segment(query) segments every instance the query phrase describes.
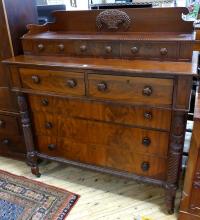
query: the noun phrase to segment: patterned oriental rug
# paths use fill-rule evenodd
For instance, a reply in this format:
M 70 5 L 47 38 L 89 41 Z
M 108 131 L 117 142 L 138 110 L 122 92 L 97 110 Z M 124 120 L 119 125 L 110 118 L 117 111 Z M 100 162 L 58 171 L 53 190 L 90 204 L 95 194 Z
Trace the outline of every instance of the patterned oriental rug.
M 10 173 L 0 170 L 0 220 L 62 220 L 66 218 L 70 211 L 77 201 L 80 196 L 65 190 L 42 183 L 28 179 L 24 177 L 14 175 Z

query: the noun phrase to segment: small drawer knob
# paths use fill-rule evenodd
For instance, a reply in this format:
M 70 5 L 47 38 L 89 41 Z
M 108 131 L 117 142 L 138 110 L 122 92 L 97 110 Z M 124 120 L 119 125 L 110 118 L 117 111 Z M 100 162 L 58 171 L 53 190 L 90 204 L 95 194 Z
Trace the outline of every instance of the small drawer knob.
M 67 84 L 69 88 L 75 88 L 77 85 L 77 81 L 73 79 L 69 79 L 68 81 L 67 79 Z
M 160 54 L 163 55 L 167 55 L 168 51 L 167 48 L 161 48 L 160 50 Z
M 49 150 L 52 150 L 56 149 L 56 145 L 54 144 L 49 144 L 48 147 Z
M 82 52 L 86 52 L 87 50 L 87 46 L 85 45 L 81 45 L 80 48 L 81 53 Z
M 138 52 L 139 51 L 138 47 L 135 46 L 131 48 L 131 52 L 134 54 Z
M 150 120 L 152 119 L 152 113 L 150 112 L 145 112 L 144 114 L 144 118 Z
M 0 121 L 0 128 L 5 128 L 5 123 L 6 125 L 5 121 L 1 120 Z
M 151 86 L 145 86 L 143 90 L 143 95 L 146 96 L 150 96 L 151 95 L 153 91 Z
M 45 48 L 43 44 L 38 44 L 38 46 L 37 46 L 39 51 L 43 51 L 44 49 Z
M 108 87 L 107 86 L 106 82 L 100 82 L 102 83 L 98 83 L 97 86 L 98 90 L 102 92 L 106 91 Z
M 51 122 L 46 122 L 45 124 L 45 128 L 48 129 L 52 129 L 53 125 Z
M 41 103 L 43 106 L 48 106 L 49 102 L 48 99 L 43 99 L 42 98 Z
M 142 141 L 142 144 L 147 147 L 151 144 L 151 142 L 150 138 L 146 137 L 144 137 Z
M 32 79 L 33 83 L 38 84 L 40 83 L 40 80 L 39 76 L 34 75 L 33 77 L 32 75 Z
M 64 51 L 65 47 L 64 44 L 59 44 L 58 47 L 59 51 Z
M 10 140 L 6 138 L 2 140 L 2 144 L 5 145 L 9 145 L 10 144 Z
M 141 169 L 145 172 L 147 172 L 149 170 L 150 166 L 149 162 L 143 162 L 141 165 Z
M 105 49 L 106 53 L 111 53 L 112 51 L 112 47 L 110 46 L 106 46 Z

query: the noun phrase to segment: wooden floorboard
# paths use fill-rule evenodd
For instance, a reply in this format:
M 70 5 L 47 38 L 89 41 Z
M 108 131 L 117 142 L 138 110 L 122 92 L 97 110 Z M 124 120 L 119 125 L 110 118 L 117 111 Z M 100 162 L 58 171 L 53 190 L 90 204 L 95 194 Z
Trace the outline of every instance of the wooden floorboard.
M 26 176 L 26 177 L 52 185 L 63 188 L 81 195 L 81 198 L 71 212 L 67 219 L 70 220 L 132 220 L 137 219 L 137 217 L 145 216 L 150 218 L 153 220 L 173 220 L 177 219 L 177 213 L 180 197 L 180 190 L 177 195 L 176 206 L 176 213 L 173 215 L 168 215 L 165 213 L 164 196 L 164 189 L 150 185 L 108 175 L 64 165 L 53 162 L 42 162 L 40 165 L 40 170 L 42 174 L 41 178 L 37 178 L 31 174 L 28 166 L 23 162 L 18 161 L 2 157 L 0 157 L 0 169 L 19 175 Z

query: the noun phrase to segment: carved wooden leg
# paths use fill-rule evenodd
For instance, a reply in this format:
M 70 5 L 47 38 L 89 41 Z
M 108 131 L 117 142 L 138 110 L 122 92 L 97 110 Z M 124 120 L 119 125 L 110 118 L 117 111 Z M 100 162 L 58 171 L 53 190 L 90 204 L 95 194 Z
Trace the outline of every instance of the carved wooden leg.
M 18 93 L 17 96 L 18 94 L 17 98 L 20 112 L 22 124 L 25 141 L 27 152 L 27 162 L 30 167 L 31 165 L 31 169 L 32 173 L 38 177 L 40 177 L 39 169 L 37 159 L 37 153 L 35 150 L 33 139 L 33 135 L 32 134 L 30 118 L 29 118 L 27 102 L 24 94 L 22 93 Z
M 168 213 L 171 214 L 174 212 L 174 205 L 176 193 L 176 191 L 178 187 L 178 182 L 180 174 L 182 158 L 182 155 L 184 143 L 185 130 L 186 124 L 187 113 L 183 112 L 176 112 L 176 110 L 173 114 L 173 123 L 171 129 L 171 134 L 169 148 L 168 169 L 167 175 L 166 194 L 165 199 L 166 197 L 166 204 Z

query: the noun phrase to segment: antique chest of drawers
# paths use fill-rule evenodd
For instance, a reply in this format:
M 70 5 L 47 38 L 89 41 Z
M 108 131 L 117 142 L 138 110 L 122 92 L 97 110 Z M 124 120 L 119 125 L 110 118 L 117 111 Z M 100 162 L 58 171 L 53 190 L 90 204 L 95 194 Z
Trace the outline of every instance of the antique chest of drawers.
M 7 156 L 21 159 L 25 160 L 26 151 L 20 119 L 19 109 L 18 108 L 16 94 L 10 90 L 9 75 L 2 63 L 0 63 L 0 156 Z M 19 0 L 11 1 L 13 0 L 0 0 L 0 37 L 1 41 L 0 46 L 0 61 L 16 55 L 22 54 L 22 45 L 20 41 L 20 37 L 26 32 L 26 25 L 31 22 L 36 22 L 36 10 L 34 6 L 34 1 L 26 0 L 23 1 Z M 12 9 L 15 8 L 15 10 Z
M 78 12 L 55 12 L 56 22 L 42 26 L 28 25 L 29 31 L 22 39 L 24 55 L 13 58 L 3 62 L 7 65 L 12 83 L 12 91 L 17 93 L 26 143 L 28 161 L 33 174 L 40 175 L 37 163 L 37 158 L 43 158 L 121 176 L 159 185 L 166 189 L 166 202 L 168 213 L 173 212 L 175 195 L 178 184 L 187 115 L 190 101 L 190 96 L 193 76 L 197 76 L 197 53 L 193 53 L 194 42 L 198 42 L 199 31 L 193 28 L 193 23 L 182 20 L 181 15 L 188 11 L 184 8 L 165 8 L 159 9 L 132 9 Z

